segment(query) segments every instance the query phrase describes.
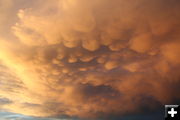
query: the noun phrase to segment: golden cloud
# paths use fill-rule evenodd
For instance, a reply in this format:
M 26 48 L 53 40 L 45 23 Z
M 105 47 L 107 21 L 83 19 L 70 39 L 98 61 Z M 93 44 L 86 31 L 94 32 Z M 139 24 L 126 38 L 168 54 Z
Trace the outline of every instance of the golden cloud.
M 123 114 L 140 110 L 142 104 L 149 102 L 153 105 L 157 102 L 163 104 L 167 103 L 180 98 L 178 94 L 179 89 L 177 85 L 180 83 L 179 77 L 180 73 L 180 37 L 179 24 L 180 16 L 178 13 L 180 7 L 176 0 L 129 0 L 125 1 L 121 0 L 96 0 L 92 1 L 84 0 L 61 0 L 55 1 L 49 0 L 43 1 L 33 1 L 33 4 L 26 8 L 19 7 L 17 12 L 18 20 L 14 20 L 9 32 L 12 36 L 0 36 L 0 58 L 1 62 L 0 71 L 0 82 L 2 86 L 0 89 L 0 97 L 12 101 L 7 104 L 0 105 L 0 109 L 4 109 L 13 112 L 35 116 L 50 116 L 63 115 L 85 117 L 98 117 L 100 112 L 105 115 L 112 114 Z M 19 4 L 11 2 L 10 8 Z M 0 16 L 7 19 L 5 14 Z M 153 106 L 146 105 L 149 109 Z M 4 25 L 1 29 L 6 28 Z M 3 9 L 9 9 L 8 7 Z

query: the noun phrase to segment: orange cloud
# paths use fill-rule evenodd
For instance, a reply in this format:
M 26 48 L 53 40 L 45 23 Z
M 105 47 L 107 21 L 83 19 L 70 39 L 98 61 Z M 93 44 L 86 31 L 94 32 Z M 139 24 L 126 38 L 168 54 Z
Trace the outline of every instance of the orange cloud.
M 0 105 L 0 109 L 32 116 L 52 116 L 63 115 L 83 117 L 97 117 L 101 115 L 120 114 L 124 114 L 127 112 L 135 112 L 141 109 L 143 103 L 150 109 L 156 102 L 162 104 L 169 103 L 176 99 L 180 98 L 178 94 L 179 90 L 180 61 L 179 22 L 180 16 L 178 12 L 180 8 L 176 0 L 153 0 L 149 1 L 143 0 L 127 0 L 129 1 L 117 0 L 112 1 L 108 0 L 89 1 L 87 0 L 75 0 L 43 1 L 39 0 L 25 8 L 21 6 L 17 12 L 18 19 L 14 20 L 8 35 L 5 37 L 0 34 L 0 82 L 2 86 L 0 89 L 0 98 L 4 98 L 12 102 L 6 104 Z M 12 2 L 12 7 L 18 4 Z M 6 19 L 6 15 L 1 15 Z M 150 107 L 147 103 L 151 103 Z M 5 28 L 4 25 L 1 29 Z

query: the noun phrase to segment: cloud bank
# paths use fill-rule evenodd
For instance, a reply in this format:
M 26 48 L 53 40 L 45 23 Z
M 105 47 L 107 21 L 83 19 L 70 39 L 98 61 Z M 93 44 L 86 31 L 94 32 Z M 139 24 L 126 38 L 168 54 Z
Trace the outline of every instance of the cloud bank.
M 122 115 L 128 113 L 140 111 L 144 106 L 150 109 L 154 109 L 156 105 L 170 103 L 174 100 L 180 99 L 179 91 L 180 75 L 180 13 L 180 2 L 177 0 L 99 0 L 40 0 L 32 1 L 29 5 L 23 0 L 17 2 L 10 0 L 0 0 L 4 6 L 0 11 L 2 12 L 0 22 L 0 31 L 8 31 L 8 33 L 1 33 L 0 36 L 0 99 L 0 109 L 13 112 L 40 117 L 55 116 L 63 116 L 92 117 L 94 118 L 114 114 Z M 19 3 L 23 3 L 22 7 Z

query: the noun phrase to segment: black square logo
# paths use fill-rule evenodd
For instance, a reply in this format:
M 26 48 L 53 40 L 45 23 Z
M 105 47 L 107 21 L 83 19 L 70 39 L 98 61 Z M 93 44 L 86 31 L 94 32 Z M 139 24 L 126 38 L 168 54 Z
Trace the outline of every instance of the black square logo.
M 165 105 L 165 120 L 180 120 L 180 106 L 178 105 Z

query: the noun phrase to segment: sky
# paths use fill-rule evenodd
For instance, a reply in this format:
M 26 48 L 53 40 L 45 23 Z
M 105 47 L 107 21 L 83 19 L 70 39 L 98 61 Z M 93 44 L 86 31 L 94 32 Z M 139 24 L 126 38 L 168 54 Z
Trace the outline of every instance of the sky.
M 159 120 L 164 119 L 164 104 L 179 104 L 180 98 L 180 16 L 180 0 L 0 0 L 0 120 L 122 120 Z

